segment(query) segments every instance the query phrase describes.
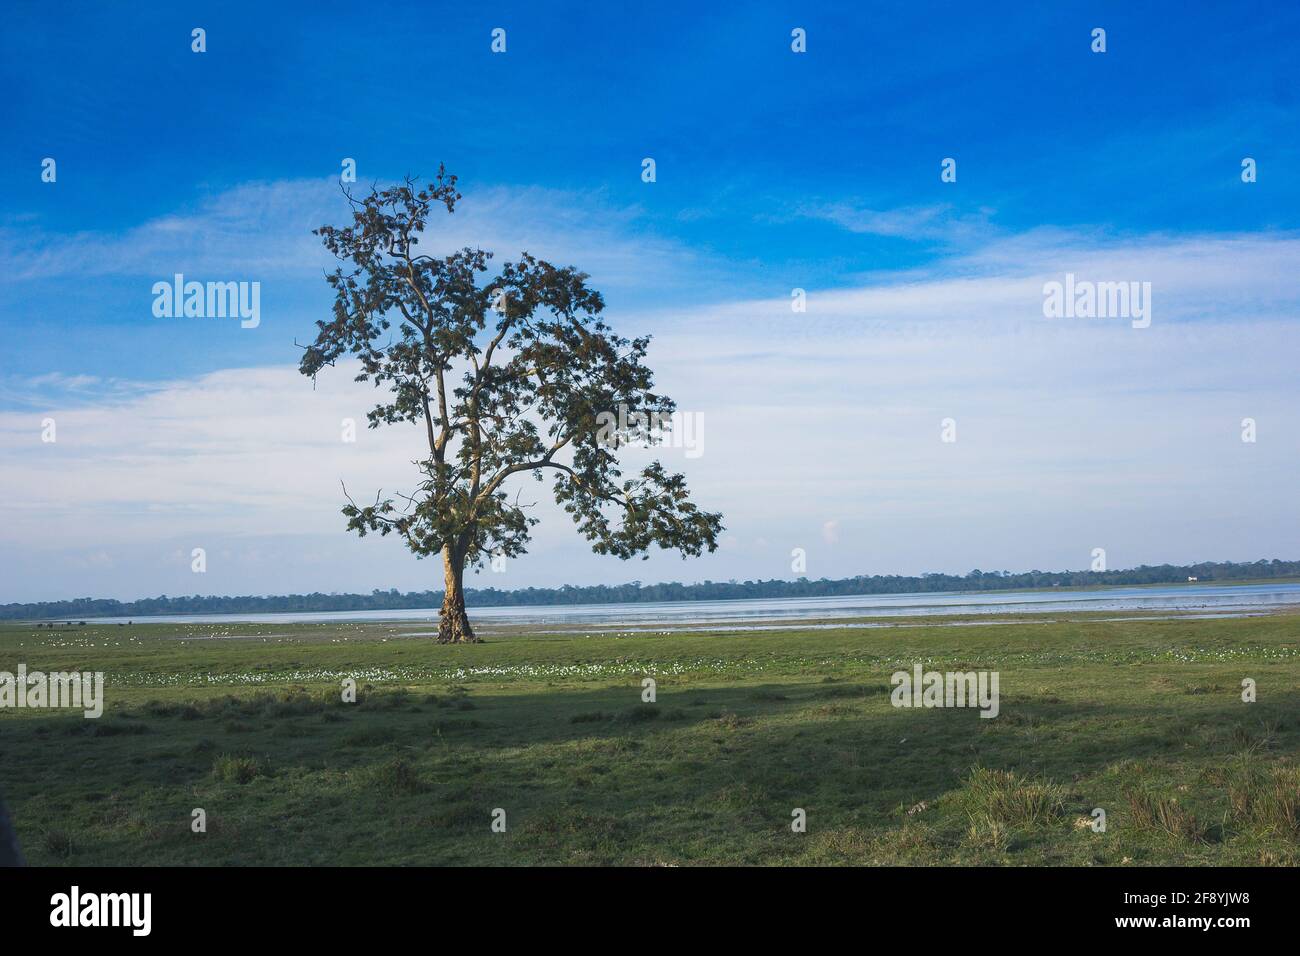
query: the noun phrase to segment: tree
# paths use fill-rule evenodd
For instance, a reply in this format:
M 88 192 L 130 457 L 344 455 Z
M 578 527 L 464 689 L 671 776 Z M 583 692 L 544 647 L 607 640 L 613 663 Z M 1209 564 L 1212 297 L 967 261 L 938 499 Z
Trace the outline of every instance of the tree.
M 416 556 L 442 555 L 445 593 L 438 634 L 440 644 L 476 641 L 465 610 L 463 580 L 466 567 L 478 568 L 495 553 L 511 558 L 523 553 L 537 519 L 527 515 L 511 478 L 554 476 L 553 495 L 596 551 L 627 559 L 656 545 L 692 556 L 715 550 L 722 515 L 703 511 L 691 502 L 683 475 L 668 473 L 657 460 L 625 480 L 616 453 L 629 443 L 658 443 L 675 404 L 652 390 L 653 374 L 643 363 L 650 337 L 621 338 L 602 321 L 603 299 L 573 267 L 557 268 L 526 253 L 484 282 L 492 253 L 468 247 L 439 258 L 415 251 L 433 209 L 440 205 L 451 215 L 461 197 L 454 177 L 440 166 L 436 180 L 419 189 L 414 178 L 358 199 L 344 189 L 352 208 L 352 224 L 315 230 L 328 250 L 343 263 L 325 277 L 335 293 L 332 319 L 317 322 L 318 334 L 301 359 L 300 372 L 311 377 L 349 355 L 361 363 L 357 381 L 369 381 L 390 393 L 366 415 L 371 428 L 400 422 L 422 424 L 429 456 L 415 463 L 421 476 L 413 492 L 359 506 L 345 491 L 347 527 L 359 535 L 398 533 Z

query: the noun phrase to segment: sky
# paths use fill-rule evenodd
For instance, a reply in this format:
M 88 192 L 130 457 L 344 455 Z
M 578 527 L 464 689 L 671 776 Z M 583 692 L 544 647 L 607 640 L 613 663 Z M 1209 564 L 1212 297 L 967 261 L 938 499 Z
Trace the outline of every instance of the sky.
M 409 488 L 421 435 L 405 425 L 339 439 L 342 418 L 362 418 L 377 397 L 340 367 L 313 383 L 296 372 L 300 349 L 329 310 L 328 259 L 311 229 L 347 218 L 339 173 L 351 158 L 361 187 L 447 168 L 460 177 L 462 204 L 430 225 L 425 244 L 440 252 L 474 244 L 506 261 L 524 251 L 588 272 L 618 333 L 654 335 L 648 362 L 695 429 L 696 446 L 655 450 L 727 528 L 716 553 L 695 560 L 657 551 L 644 563 L 594 555 L 540 484 L 531 553 L 467 582 L 472 588 L 793 577 L 799 548 L 809 577 L 1089 567 L 1102 547 L 1109 567 L 1299 556 L 1300 183 L 1294 46 L 1300 7 L 1273 3 L 572 4 L 478 3 L 84 5 L 72 13 L 18 0 L 1 24 L 0 257 L 0 602 L 67 598 L 440 588 L 441 569 L 388 540 L 346 533 L 341 483 L 356 495 Z M 189 280 L 260 283 L 260 320 L 155 316 L 153 285 L 181 273 Z M 1149 288 L 1147 319 L 1047 315 L 1044 286 L 1070 277 Z M 201 546 L 208 566 L 196 575 L 190 555 Z

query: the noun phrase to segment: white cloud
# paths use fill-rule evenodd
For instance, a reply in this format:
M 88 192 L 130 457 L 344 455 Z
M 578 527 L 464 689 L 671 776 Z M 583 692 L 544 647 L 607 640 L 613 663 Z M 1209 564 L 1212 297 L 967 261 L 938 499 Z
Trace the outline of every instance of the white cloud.
M 70 235 L 51 235 L 32 225 L 0 230 L 0 251 L 7 263 L 6 282 L 36 279 L 117 275 L 166 277 L 174 273 L 267 279 L 275 276 L 318 279 L 321 270 L 336 264 L 311 231 L 324 223 L 341 224 L 350 221 L 350 209 L 335 179 L 247 183 L 197 202 L 192 209 L 151 220 L 119 234 L 88 231 Z M 681 275 L 695 260 L 690 251 L 643 228 L 638 207 L 617 205 L 602 194 L 540 188 L 476 187 L 451 214 L 434 209 L 425 241 L 432 251 L 441 253 L 466 246 L 485 248 L 508 260 L 524 251 L 562 263 L 577 262 L 605 283 L 657 282 Z
M 880 209 L 858 203 L 840 201 L 804 203 L 797 206 L 789 216 L 830 222 L 852 233 L 913 240 L 939 240 L 949 243 L 968 243 L 978 238 L 985 238 L 990 234 L 992 210 L 984 209 L 972 214 L 959 213 L 951 205 L 942 203 L 919 206 L 896 207 Z
M 1300 510 L 1291 486 L 1300 460 L 1295 356 L 1300 353 L 1300 290 L 1292 277 L 1300 241 L 1292 235 L 1115 238 L 1042 230 L 1024 236 L 998 237 L 936 267 L 874 278 L 854 288 L 809 291 L 807 314 L 793 314 L 787 297 L 626 316 L 617 323 L 622 332 L 656 331 L 650 358 L 663 390 L 708 420 L 704 457 L 664 448 L 658 456 L 687 474 L 700 505 L 724 511 L 730 542 L 753 542 L 686 565 L 667 555 L 632 565 L 594 556 L 549 501 L 549 484 L 529 484 L 542 517 L 531 555 L 473 583 L 501 587 L 605 581 L 789 576 L 789 549 L 811 540 L 810 576 L 1002 567 L 1085 567 L 1092 547 L 1106 546 L 1112 565 L 1220 558 L 1292 557 Z M 358 541 L 342 529 L 340 479 L 358 496 L 408 487 L 421 441 L 417 428 L 364 429 L 372 392 L 338 369 L 312 386 L 288 366 L 223 370 L 191 380 L 163 382 L 96 381 L 58 376 L 0 383 L 0 394 L 24 396 L 23 411 L 0 413 L 0 530 L 3 601 L 88 593 L 134 596 L 158 591 L 249 592 L 439 586 L 437 568 L 416 562 L 393 539 Z M 535 211 L 556 206 L 554 194 L 488 196 L 482 218 L 453 220 L 485 248 L 524 248 L 630 275 L 648 259 L 627 236 L 637 212 L 589 229 L 576 205 L 547 229 Z M 1122 321 L 1044 319 L 1041 285 L 1069 271 L 1083 278 L 1152 282 L 1155 318 L 1147 330 Z M 242 223 L 205 240 L 195 220 L 180 228 L 166 220 L 91 251 L 100 268 L 129 269 L 150 261 L 166 235 L 200 259 L 247 226 L 234 211 L 209 208 L 198 216 Z M 295 268 L 300 249 L 270 237 L 248 257 Z M 23 268 L 58 275 L 67 265 L 58 250 L 22 261 Z M 190 547 L 208 546 L 210 572 L 200 582 L 187 571 Z M 58 421 L 57 445 L 40 443 L 40 420 Z M 1240 442 L 1240 419 L 1259 422 L 1258 443 Z M 344 416 L 359 423 L 356 445 L 338 440 Z M 958 442 L 939 441 L 940 420 L 956 419 Z

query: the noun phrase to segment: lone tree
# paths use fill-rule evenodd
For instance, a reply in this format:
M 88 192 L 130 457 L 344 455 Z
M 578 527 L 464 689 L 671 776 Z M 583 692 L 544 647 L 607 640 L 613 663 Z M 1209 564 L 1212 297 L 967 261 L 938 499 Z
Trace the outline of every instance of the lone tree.
M 689 498 L 684 478 L 654 461 L 634 477 L 623 479 L 616 453 L 625 444 L 658 442 L 675 403 L 652 392 L 653 373 L 642 363 L 650 338 L 620 338 L 601 319 L 603 299 L 574 268 L 559 268 L 525 253 L 485 280 L 492 254 L 468 247 L 439 258 L 415 252 L 432 210 L 441 205 L 451 214 L 460 198 L 455 177 L 440 166 L 436 180 L 419 189 L 414 180 L 358 198 L 345 191 L 353 212 L 351 225 L 314 230 L 342 265 L 325 277 L 336 294 L 331 321 L 317 322 L 318 334 L 301 359 L 300 372 L 312 377 L 341 358 L 355 355 L 362 369 L 355 379 L 388 389 L 386 399 L 367 414 L 369 425 L 423 422 L 429 457 L 416 461 L 421 477 L 413 492 L 359 506 L 345 491 L 347 527 L 359 534 L 397 532 L 417 557 L 442 554 L 445 590 L 438 635 L 439 643 L 476 642 L 465 610 L 463 572 L 499 554 L 509 558 L 524 553 L 535 519 L 507 485 L 513 476 L 554 477 L 553 495 L 598 552 L 628 559 L 655 544 L 693 556 L 715 550 L 722 515 L 701 511 Z

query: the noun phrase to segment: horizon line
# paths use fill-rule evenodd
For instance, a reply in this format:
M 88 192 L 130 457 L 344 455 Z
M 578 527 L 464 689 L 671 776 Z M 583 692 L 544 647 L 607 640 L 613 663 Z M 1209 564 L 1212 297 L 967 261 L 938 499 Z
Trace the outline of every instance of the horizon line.
M 495 587 L 465 588 L 466 596 L 489 593 L 507 595 L 536 592 L 619 590 L 635 586 L 638 591 L 669 587 L 691 589 L 713 586 L 733 587 L 811 584 L 839 585 L 860 581 L 925 581 L 929 579 L 947 579 L 957 581 L 993 579 L 1006 580 L 1028 575 L 1104 577 L 1146 571 L 1170 570 L 1180 574 L 1198 569 L 1235 568 L 1247 569 L 1260 565 L 1300 565 L 1300 559 L 1282 559 L 1274 557 L 1245 561 L 1202 561 L 1185 564 L 1143 564 L 1125 568 L 1045 570 L 1038 569 L 986 571 L 976 568 L 965 574 L 942 572 L 925 572 L 913 575 L 895 574 L 861 574 L 836 578 L 803 576 L 792 578 L 704 580 L 694 582 L 664 581 L 647 584 L 637 580 L 616 584 L 565 585 L 500 589 Z M 151 601 L 222 600 L 266 601 L 313 597 L 366 599 L 381 595 L 407 599 L 442 594 L 442 590 L 405 591 L 375 588 L 368 592 L 294 592 L 286 594 L 192 594 L 145 596 L 126 601 L 115 598 L 99 598 L 88 596 L 33 602 L 13 601 L 0 604 L 0 611 L 24 608 L 42 608 L 86 602 L 125 606 Z M 1028 585 L 1028 589 L 1065 585 L 1055 581 L 1052 585 Z M 1192 578 L 1185 582 L 1149 582 L 1154 583 L 1203 583 Z

